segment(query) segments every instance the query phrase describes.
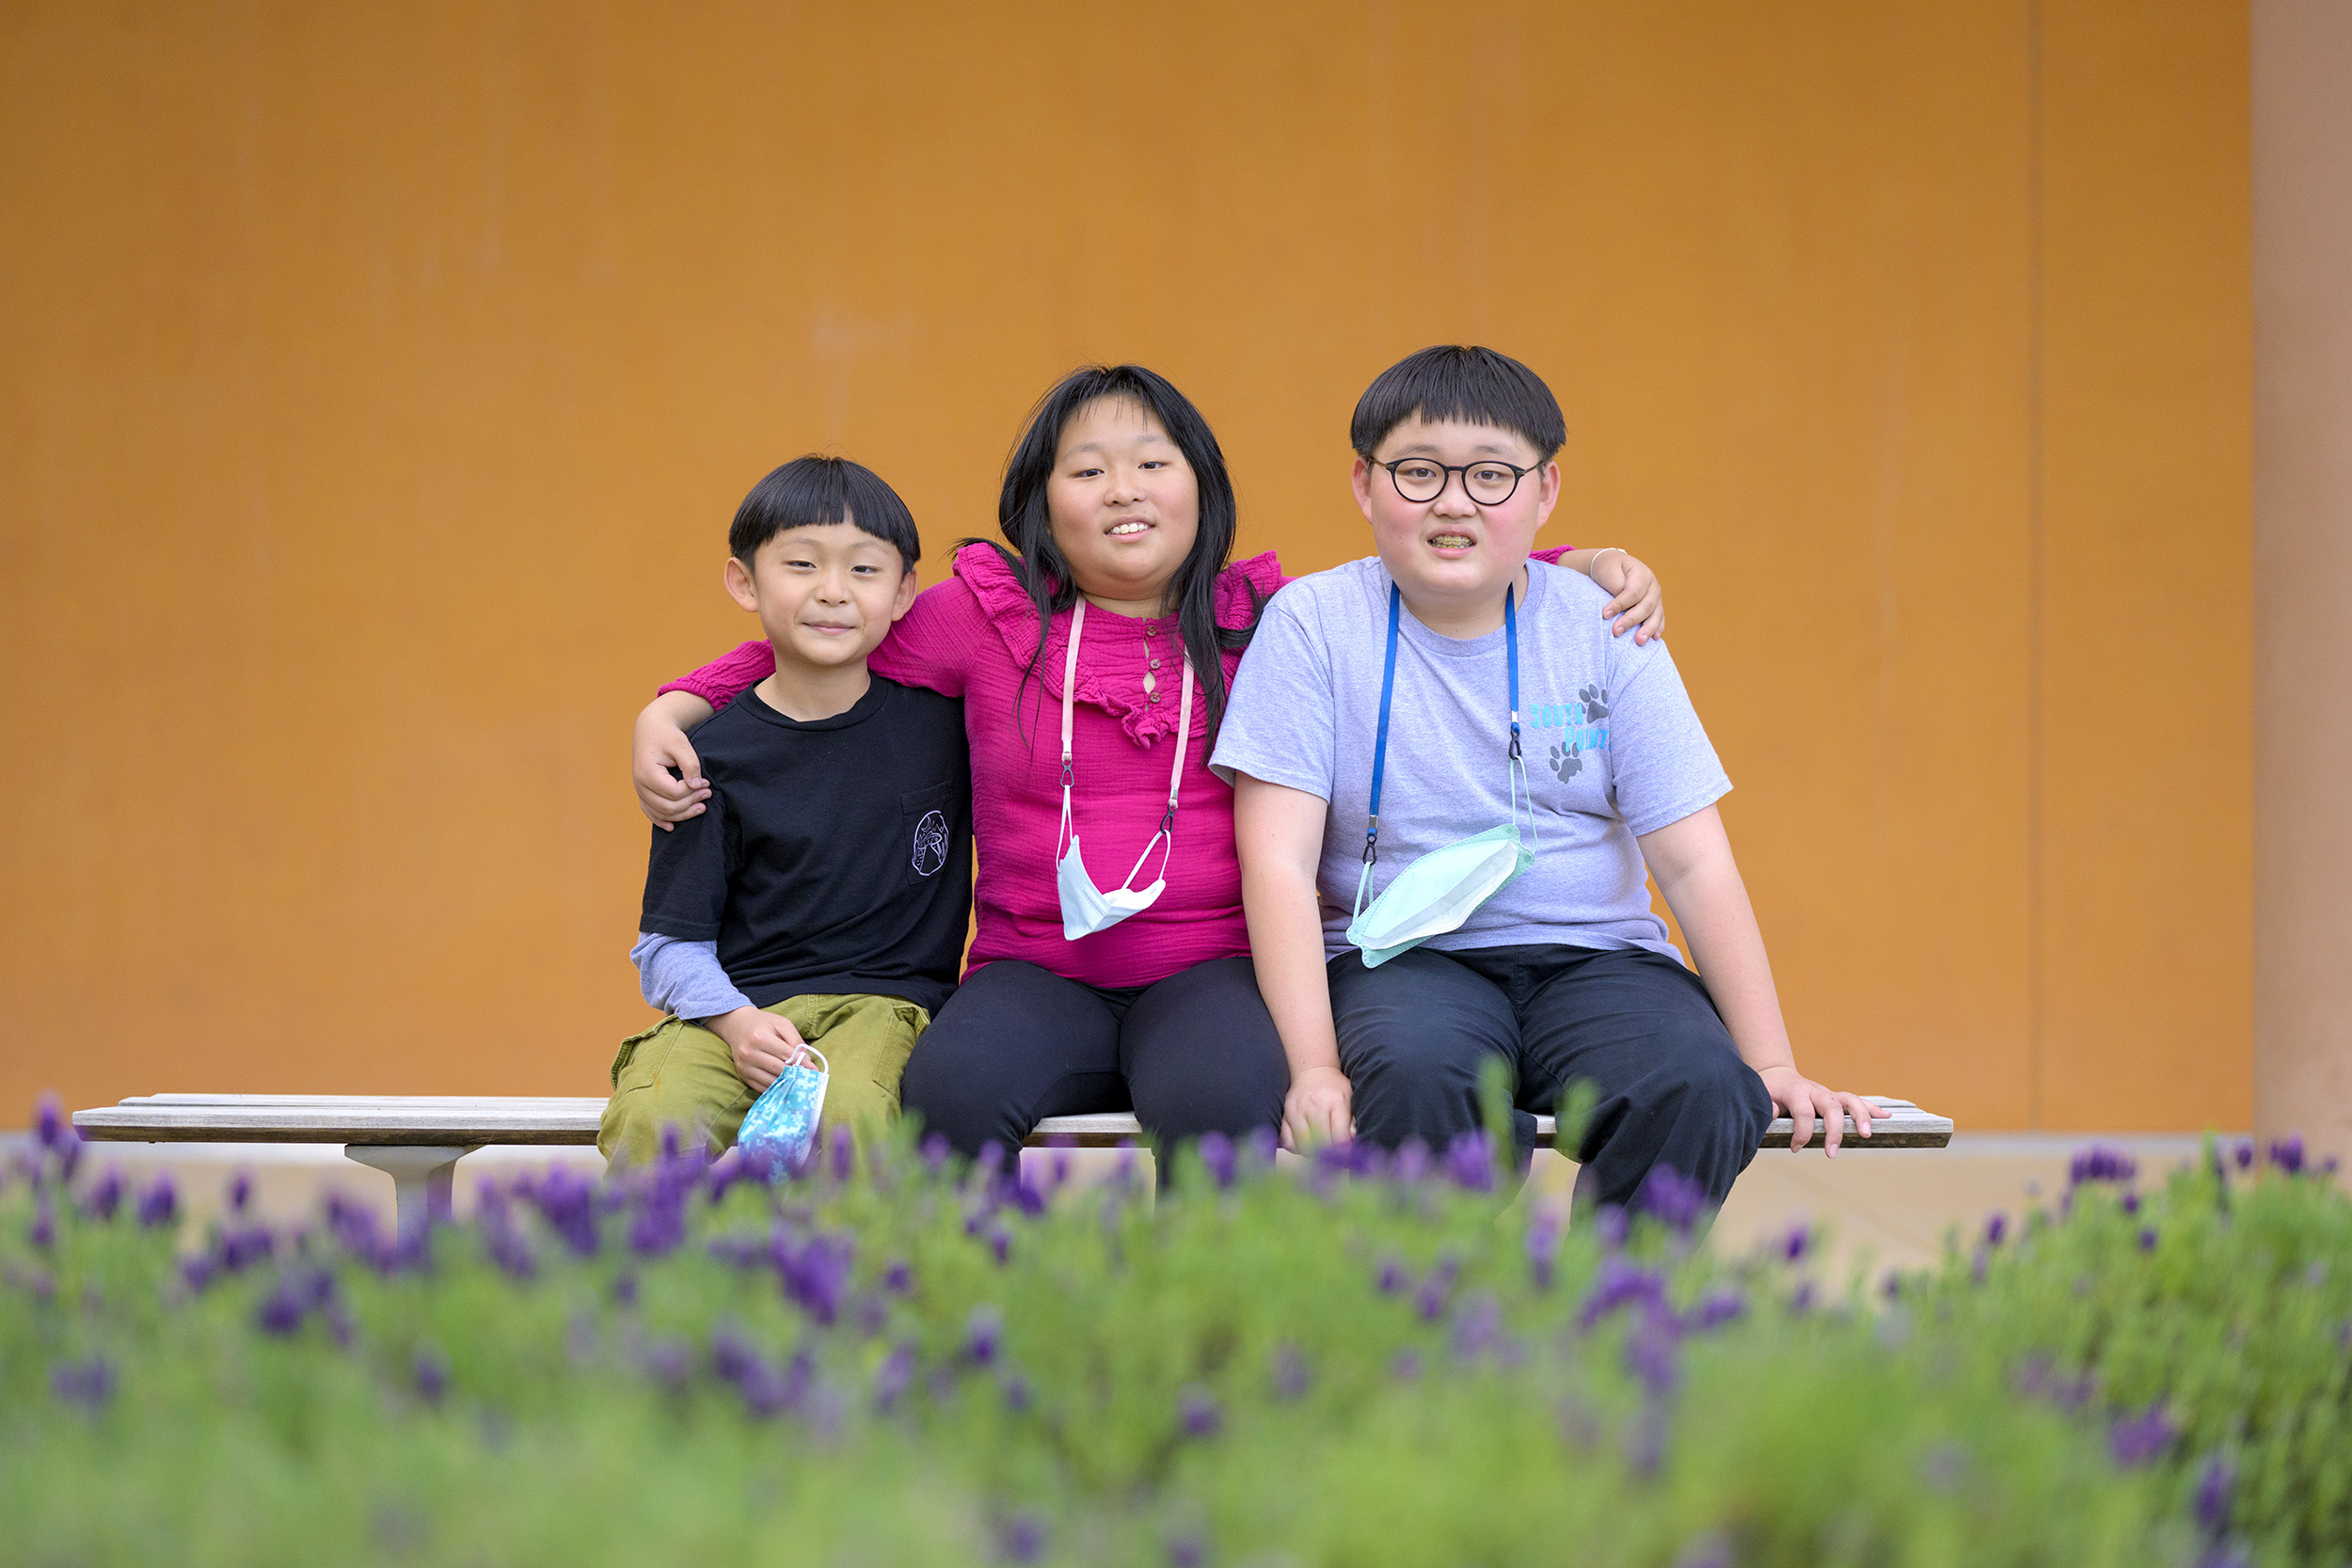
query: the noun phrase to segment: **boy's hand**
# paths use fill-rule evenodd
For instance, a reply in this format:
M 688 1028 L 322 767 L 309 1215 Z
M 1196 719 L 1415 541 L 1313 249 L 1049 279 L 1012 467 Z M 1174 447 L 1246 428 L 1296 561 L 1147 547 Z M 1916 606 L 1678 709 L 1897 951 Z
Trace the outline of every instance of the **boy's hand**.
M 1777 1112 L 1789 1116 L 1793 1122 L 1790 1146 L 1792 1153 L 1808 1146 L 1818 1118 L 1823 1125 L 1825 1153 L 1833 1159 L 1842 1140 L 1844 1120 L 1850 1115 L 1861 1138 L 1872 1136 L 1872 1119 L 1891 1117 L 1893 1112 L 1853 1094 L 1835 1092 L 1802 1076 L 1792 1065 L 1767 1069 L 1760 1074 Z
M 1602 611 L 1603 617 L 1617 617 L 1612 627 L 1613 636 L 1622 634 L 1632 626 L 1637 646 L 1663 636 L 1662 593 L 1654 572 L 1642 561 L 1622 549 L 1611 548 L 1593 562 L 1592 576 L 1594 582 L 1613 595 Z
M 641 712 L 635 723 L 632 745 L 632 777 L 642 812 L 666 832 L 675 823 L 702 814 L 711 790 L 702 775 L 698 758 L 681 727 L 659 699 Z
M 1285 1098 L 1280 1147 L 1300 1153 L 1321 1143 L 1345 1141 L 1353 1136 L 1352 1084 L 1337 1066 L 1311 1068 L 1295 1077 Z
M 745 1007 L 704 1021 L 705 1025 L 726 1041 L 736 1071 L 755 1092 L 768 1089 L 787 1067 L 807 1065 L 810 1060 L 804 1041 L 789 1020 L 755 1007 Z

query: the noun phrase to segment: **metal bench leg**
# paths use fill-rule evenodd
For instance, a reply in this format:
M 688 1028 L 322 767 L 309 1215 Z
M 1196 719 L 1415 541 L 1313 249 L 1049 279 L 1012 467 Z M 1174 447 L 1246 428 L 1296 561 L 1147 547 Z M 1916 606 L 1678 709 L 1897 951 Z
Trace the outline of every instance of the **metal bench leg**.
M 451 1219 L 454 1167 L 459 1160 L 482 1146 L 346 1145 L 346 1158 L 390 1175 L 395 1182 L 397 1233 L 405 1240 L 420 1231 L 433 1219 Z

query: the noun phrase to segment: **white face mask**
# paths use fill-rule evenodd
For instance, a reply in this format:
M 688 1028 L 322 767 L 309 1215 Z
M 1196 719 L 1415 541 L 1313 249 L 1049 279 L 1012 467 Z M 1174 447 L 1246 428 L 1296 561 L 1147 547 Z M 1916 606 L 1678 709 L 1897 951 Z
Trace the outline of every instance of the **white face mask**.
M 1505 621 L 1510 711 L 1509 771 L 1512 816 L 1508 822 L 1423 853 L 1408 865 L 1366 907 L 1365 900 L 1376 857 L 1377 826 L 1394 677 L 1402 594 L 1392 584 L 1387 651 L 1363 868 L 1347 939 L 1359 948 L 1366 968 L 1375 967 L 1427 939 L 1456 930 L 1482 903 L 1533 863 L 1533 813 L 1519 741 L 1515 603 L 1506 589 Z M 1524 837 L 1518 823 L 1522 802 L 1526 802 L 1528 828 Z
M 1152 838 L 1149 841 L 1122 884 L 1107 893 L 1098 890 L 1084 866 L 1072 816 L 1073 698 L 1079 643 L 1087 604 L 1081 597 L 1073 608 L 1066 661 L 1061 720 L 1062 805 L 1057 839 L 1057 881 L 1066 940 L 1073 941 L 1105 929 L 1152 906 L 1164 891 L 1188 737 L 1195 674 L 1188 659 L 1184 660 L 1176 744 L 1166 811 Z M 1131 885 L 1155 848 L 1162 850 L 1159 876 L 1148 886 L 1137 890 Z

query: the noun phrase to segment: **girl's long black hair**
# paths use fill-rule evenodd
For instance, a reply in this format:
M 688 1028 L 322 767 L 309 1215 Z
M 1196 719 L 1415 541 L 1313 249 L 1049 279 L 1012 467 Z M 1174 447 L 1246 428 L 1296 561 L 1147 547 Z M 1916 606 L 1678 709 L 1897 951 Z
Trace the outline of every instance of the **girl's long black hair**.
M 1047 484 L 1055 470 L 1060 436 L 1070 420 L 1088 404 L 1105 398 L 1129 400 L 1150 413 L 1182 452 L 1195 476 L 1199 499 L 1198 531 L 1193 548 L 1168 586 L 1166 605 L 1174 610 L 1196 683 L 1205 695 L 1210 733 L 1214 737 L 1228 698 L 1221 653 L 1248 645 L 1263 607 L 1253 584 L 1249 626 L 1223 628 L 1216 620 L 1216 584 L 1232 551 L 1237 532 L 1237 507 L 1231 477 L 1215 435 L 1195 406 L 1164 377 L 1140 365 L 1085 366 L 1066 376 L 1041 398 L 1008 460 L 1000 496 L 998 524 L 1011 549 L 995 546 L 1013 566 L 1040 617 L 1039 641 L 1023 677 L 1024 690 L 1044 657 L 1052 613 L 1071 607 L 1078 596 L 1069 563 L 1053 540 Z

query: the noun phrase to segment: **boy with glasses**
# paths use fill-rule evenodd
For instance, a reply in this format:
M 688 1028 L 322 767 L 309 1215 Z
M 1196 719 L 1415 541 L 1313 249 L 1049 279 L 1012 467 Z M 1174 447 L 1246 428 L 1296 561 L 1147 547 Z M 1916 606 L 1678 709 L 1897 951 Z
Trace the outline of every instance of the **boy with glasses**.
M 1581 1080 L 1597 1092 L 1580 1159 L 1580 1200 L 1629 1205 L 1653 1166 L 1669 1165 L 1722 1203 L 1777 1107 L 1792 1117 L 1798 1148 L 1822 1119 L 1833 1156 L 1848 1114 L 1863 1137 L 1882 1109 L 1804 1078 L 1795 1066 L 1758 929 L 1714 804 L 1730 787 L 1662 642 L 1612 638 L 1591 578 L 1527 557 L 1559 494 L 1564 420 L 1550 390 L 1525 365 L 1489 349 L 1439 346 L 1414 355 L 1377 377 L 1355 410 L 1353 486 L 1379 554 L 1287 585 L 1269 604 L 1235 685 L 1211 766 L 1232 781 L 1255 972 L 1293 1069 L 1282 1134 L 1288 1143 L 1359 1135 L 1390 1148 L 1416 1139 L 1438 1150 L 1478 1127 L 1480 1067 L 1491 1055 L 1507 1063 L 1516 1085 L 1515 1143 L 1532 1147 L 1534 1117 Z M 1644 871 L 1655 876 L 1698 965 L 1686 969 L 1649 905 Z

